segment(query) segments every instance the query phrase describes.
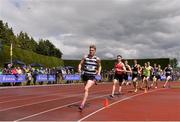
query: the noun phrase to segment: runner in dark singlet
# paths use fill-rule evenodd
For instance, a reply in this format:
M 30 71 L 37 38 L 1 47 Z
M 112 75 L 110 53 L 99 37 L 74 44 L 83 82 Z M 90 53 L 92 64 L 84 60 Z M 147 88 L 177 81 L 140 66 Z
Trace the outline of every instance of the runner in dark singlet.
M 151 85 L 151 87 L 153 87 L 155 83 L 155 88 L 159 87 L 158 86 L 158 82 L 160 81 L 162 73 L 162 70 L 160 65 L 156 66 L 156 64 L 154 64 L 153 71 L 153 81 Z
M 137 60 L 134 60 L 134 64 L 132 68 L 132 79 L 135 90 L 133 91 L 136 92 L 138 91 L 138 78 L 140 74 L 140 66 L 137 62 Z
M 132 71 L 130 66 L 129 65 L 127 60 L 125 60 L 124 63 L 126 70 L 126 72 L 124 74 L 124 80 L 122 84 L 128 85 L 131 84 L 131 81 L 128 81 L 128 77 L 131 75 Z
M 168 64 L 168 65 L 164 70 L 166 77 L 166 81 L 164 85 L 163 84 L 164 89 L 171 78 L 172 80 L 172 74 L 173 70 L 170 64 Z

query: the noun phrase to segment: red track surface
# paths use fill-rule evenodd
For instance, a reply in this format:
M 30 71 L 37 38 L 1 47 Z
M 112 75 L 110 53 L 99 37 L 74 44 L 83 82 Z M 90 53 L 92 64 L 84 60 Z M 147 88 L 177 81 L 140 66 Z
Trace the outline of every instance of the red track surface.
M 78 111 L 78 106 L 82 100 L 83 94 L 84 85 L 61 85 L 33 87 L 2 88 L 0 88 L 0 121 L 63 121 L 124 121 L 180 121 L 180 89 L 171 89 L 165 88 L 151 89 L 145 95 L 142 90 L 137 93 L 129 92 L 132 90 L 132 86 L 125 86 L 123 90 L 125 94 L 117 96 L 113 99 L 109 99 L 109 107 L 104 107 L 103 103 L 110 93 L 112 88 L 112 84 L 98 84 L 97 86 L 93 86 L 90 90 L 89 98 L 86 106 L 82 113 Z M 180 82 L 175 82 L 171 85 L 180 86 Z

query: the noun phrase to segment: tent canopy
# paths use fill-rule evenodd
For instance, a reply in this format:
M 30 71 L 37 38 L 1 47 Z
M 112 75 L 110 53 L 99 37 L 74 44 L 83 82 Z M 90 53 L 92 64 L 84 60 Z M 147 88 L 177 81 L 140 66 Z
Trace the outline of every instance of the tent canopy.
M 25 63 L 19 60 L 13 60 L 12 63 L 15 65 L 25 65 Z M 6 65 L 11 64 L 11 62 L 6 62 L 3 64 Z
M 37 63 L 32 63 L 31 66 L 34 67 L 44 67 L 44 65 Z

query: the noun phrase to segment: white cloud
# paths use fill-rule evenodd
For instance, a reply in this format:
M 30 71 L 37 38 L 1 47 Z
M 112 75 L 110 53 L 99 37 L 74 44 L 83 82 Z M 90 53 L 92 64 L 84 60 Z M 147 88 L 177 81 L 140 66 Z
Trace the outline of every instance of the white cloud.
M 103 55 L 107 58 L 112 59 L 114 58 L 114 55 L 110 53 L 107 53 Z
M 119 54 L 120 54 L 125 58 L 149 58 L 172 57 L 178 58 L 180 61 L 180 56 L 176 54 L 180 49 L 179 43 L 180 35 L 180 0 L 0 0 L 0 17 L 3 21 L 8 22 L 10 26 L 12 26 L 15 32 L 18 33 L 22 30 L 28 33 L 36 39 L 43 38 L 48 39 L 64 53 L 63 58 L 78 59 L 88 52 L 88 48 L 90 44 L 97 44 L 97 55 L 101 58 L 112 58 Z

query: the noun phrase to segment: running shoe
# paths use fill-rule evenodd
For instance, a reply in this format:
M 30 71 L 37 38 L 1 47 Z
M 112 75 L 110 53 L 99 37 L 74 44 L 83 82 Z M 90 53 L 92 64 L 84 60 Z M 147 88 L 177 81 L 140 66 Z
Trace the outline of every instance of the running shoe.
M 112 98 L 114 98 L 114 95 L 108 95 Z
M 79 108 L 80 112 L 81 111 L 84 109 L 84 105 L 80 105 Z
M 137 93 L 138 90 L 136 88 L 134 92 Z

